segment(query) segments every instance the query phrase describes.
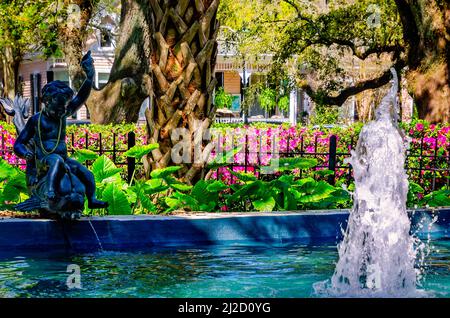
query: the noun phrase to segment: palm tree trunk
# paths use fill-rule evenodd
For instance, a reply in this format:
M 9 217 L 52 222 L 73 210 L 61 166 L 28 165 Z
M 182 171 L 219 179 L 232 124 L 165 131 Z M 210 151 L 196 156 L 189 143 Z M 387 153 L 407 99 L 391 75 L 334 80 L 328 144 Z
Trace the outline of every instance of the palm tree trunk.
M 215 111 L 212 101 L 212 93 L 216 83 L 214 72 L 217 51 L 217 45 L 216 38 L 219 27 L 216 15 L 220 0 L 150 0 L 151 7 L 155 25 L 155 32 L 152 37 L 153 49 L 151 63 L 154 94 L 151 98 L 150 106 L 146 113 L 149 142 L 159 143 L 160 148 L 153 151 L 148 157 L 148 168 L 162 168 L 178 162 L 173 162 L 173 152 L 179 153 L 174 147 L 181 141 L 170 138 L 176 128 L 185 128 L 182 142 L 189 144 L 182 154 L 189 159 L 183 161 L 179 177 L 185 182 L 194 183 L 198 178 L 205 164 L 205 160 L 198 155 L 202 151 L 208 152 L 210 144 L 206 150 L 202 140 L 203 134 L 211 124 Z

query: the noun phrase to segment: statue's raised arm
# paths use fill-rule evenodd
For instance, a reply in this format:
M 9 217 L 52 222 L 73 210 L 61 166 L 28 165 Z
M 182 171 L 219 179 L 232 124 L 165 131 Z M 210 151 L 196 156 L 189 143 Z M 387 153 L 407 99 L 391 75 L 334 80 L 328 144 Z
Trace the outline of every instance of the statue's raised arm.
M 83 57 L 81 61 L 81 66 L 86 75 L 86 78 L 79 90 L 78 93 L 67 106 L 65 117 L 69 117 L 78 111 L 83 104 L 85 103 L 89 96 L 94 82 L 95 70 L 93 62 L 93 58 L 91 56 L 91 51 L 88 51 Z

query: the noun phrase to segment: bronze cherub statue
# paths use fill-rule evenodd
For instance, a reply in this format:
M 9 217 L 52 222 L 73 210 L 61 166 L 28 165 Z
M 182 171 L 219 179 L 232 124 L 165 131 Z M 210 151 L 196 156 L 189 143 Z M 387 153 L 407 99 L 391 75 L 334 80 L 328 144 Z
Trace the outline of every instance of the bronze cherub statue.
M 58 214 L 64 218 L 74 219 L 80 217 L 84 204 L 85 195 L 87 199 L 89 208 L 106 208 L 108 203 L 96 199 L 95 192 L 96 187 L 93 174 L 82 164 L 68 156 L 65 140 L 66 136 L 66 118 L 77 112 L 87 99 L 92 88 L 95 71 L 90 51 L 82 58 L 81 65 L 86 75 L 86 78 L 77 95 L 73 99 L 74 91 L 62 81 L 51 81 L 42 88 L 42 98 L 44 105 L 42 111 L 32 116 L 25 124 L 14 144 L 14 151 L 18 156 L 27 160 L 27 180 L 31 195 L 29 199 L 17 205 L 16 209 L 21 211 L 42 210 Z

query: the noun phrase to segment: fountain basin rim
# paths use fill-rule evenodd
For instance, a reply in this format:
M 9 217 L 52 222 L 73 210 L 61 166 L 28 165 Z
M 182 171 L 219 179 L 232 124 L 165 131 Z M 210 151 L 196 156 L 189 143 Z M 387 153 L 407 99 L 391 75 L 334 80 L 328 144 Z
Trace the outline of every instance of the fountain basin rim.
M 346 228 L 349 210 L 316 210 L 312 211 L 304 211 L 236 213 L 198 213 L 164 216 L 147 215 L 125 216 L 84 217 L 80 220 L 68 224 L 46 219 L 29 219 L 7 218 L 0 219 L 0 250 L 13 249 L 38 249 L 59 248 L 79 250 L 97 250 L 100 245 L 92 229 L 91 223 L 104 249 L 118 250 L 166 246 L 179 246 L 207 244 L 225 244 L 236 242 L 249 244 L 282 243 L 296 242 L 315 245 L 320 244 L 335 245 L 342 239 L 342 229 Z M 443 237 L 449 237 L 450 229 L 450 207 L 439 209 L 417 209 L 408 211 L 412 224 L 419 234 Z M 433 224 L 431 220 L 437 216 L 437 221 Z
M 152 215 L 148 214 L 142 215 L 119 215 L 97 216 L 84 216 L 80 219 L 73 222 L 94 221 L 127 221 L 150 220 L 160 220 L 189 219 L 206 219 L 229 218 L 252 217 L 267 217 L 282 216 L 305 215 L 323 215 L 346 214 L 350 213 L 350 209 L 335 209 L 333 210 L 306 210 L 290 211 L 254 212 L 223 212 L 219 213 L 211 212 L 196 212 L 180 213 L 168 215 Z M 20 222 L 24 221 L 43 222 L 57 222 L 57 220 L 45 218 L 26 218 L 4 217 L 0 217 L 0 222 Z

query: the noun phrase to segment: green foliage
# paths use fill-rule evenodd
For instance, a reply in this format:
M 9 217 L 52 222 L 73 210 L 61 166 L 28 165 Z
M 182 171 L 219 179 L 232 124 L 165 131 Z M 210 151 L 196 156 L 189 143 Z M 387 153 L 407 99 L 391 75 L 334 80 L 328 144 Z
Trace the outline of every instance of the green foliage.
M 318 176 L 322 176 L 320 177 L 332 175 L 335 173 L 331 170 L 325 169 L 321 170 L 318 170 L 314 171 L 314 174 Z
M 259 211 L 286 210 L 291 210 L 325 208 L 329 209 L 334 208 L 349 207 L 351 203 L 349 194 L 338 187 L 333 186 L 324 181 L 318 181 L 310 177 L 300 179 L 296 179 L 291 173 L 285 174 L 271 181 L 265 181 L 254 178 L 249 178 L 248 174 L 232 172 L 242 183 L 231 185 L 234 193 L 226 196 L 226 201 L 231 210 L 246 210 L 254 208 Z M 290 172 L 295 169 L 308 169 L 318 164 L 315 159 L 297 158 L 283 158 L 279 160 L 280 166 L 278 171 Z
M 15 171 L 14 167 L 9 164 L 5 160 L 1 159 L 0 160 L 0 181 L 3 181 L 7 179 L 16 174 L 16 169 Z
M 108 179 L 114 176 L 115 176 L 122 171 L 121 169 L 116 167 L 112 160 L 107 157 L 103 155 L 103 156 L 98 157 L 94 162 L 92 166 L 92 172 L 94 175 L 96 182 L 97 182 L 101 183 L 105 181 L 109 181 Z
M 289 97 L 288 95 L 283 95 L 285 96 L 281 96 L 278 101 L 278 106 L 281 111 L 285 111 L 285 112 L 289 111 L 289 106 L 290 102 Z
M 339 122 L 339 108 L 337 107 L 326 106 L 316 105 L 313 114 L 310 118 L 310 123 L 313 125 L 324 125 L 335 124 Z
M 278 161 L 279 166 L 278 170 L 281 171 L 290 171 L 296 169 L 307 169 L 315 167 L 318 163 L 317 159 L 313 158 L 292 157 L 289 157 L 285 158 L 280 158 Z
M 224 190 L 228 189 L 228 186 L 226 185 L 221 181 L 213 181 L 213 182 L 207 185 L 206 190 L 210 193 L 217 193 Z
M 269 110 L 274 109 L 276 105 L 276 91 L 270 88 L 265 88 L 263 89 L 262 89 L 259 95 L 259 102 L 262 109 Z
M 18 83 L 18 67 L 25 54 L 39 52 L 46 58 L 55 55 L 59 52 L 58 43 L 58 24 L 57 15 L 52 8 L 53 1 L 47 0 L 2 0 L 0 3 L 0 54 L 3 64 L 1 69 L 3 73 L 3 78 L 6 83 L 5 88 L 7 94 L 12 95 L 20 92 L 20 83 Z
M 172 211 L 181 209 L 189 211 L 203 211 L 210 212 L 217 211 L 219 202 L 219 193 L 229 188 L 226 185 L 220 181 L 208 180 L 209 181 L 200 180 L 190 189 L 190 193 L 182 193 L 178 191 L 174 192 L 171 196 L 165 198 L 164 201 L 168 208 L 163 212 L 167 213 Z
M 120 177 L 119 169 L 105 156 L 100 156 L 95 161 L 91 169 L 97 177 L 97 195 L 99 199 L 107 201 L 110 206 L 105 210 L 96 210 L 90 211 L 86 208 L 85 214 L 95 213 L 99 215 L 119 215 L 149 213 L 169 213 L 176 210 L 216 212 L 223 208 L 227 211 L 258 211 L 262 212 L 294 210 L 349 208 L 352 203 L 348 192 L 337 186 L 333 186 L 322 180 L 316 180 L 311 177 L 297 179 L 291 172 L 295 169 L 308 169 L 315 164 L 313 159 L 299 158 L 287 158 L 280 161 L 284 165 L 278 170 L 286 173 L 270 181 L 260 180 L 251 174 L 233 171 L 232 174 L 239 180 L 237 184 L 227 185 L 219 180 L 199 180 L 194 186 L 185 184 L 173 177 L 180 167 L 169 167 L 153 171 L 151 180 L 134 180 L 133 186 L 128 184 Z M 27 198 L 27 192 L 26 181 L 24 172 L 0 160 L 0 207 L 7 208 Z M 421 197 L 424 191 L 422 187 L 410 181 L 408 197 L 408 206 L 450 206 L 450 190 L 444 188 Z M 314 173 L 323 178 L 333 172 L 326 170 L 321 170 Z M 349 190 L 354 191 L 354 185 L 350 185 Z
M 241 151 L 243 147 L 242 146 L 238 146 L 231 150 L 226 152 L 221 156 L 217 156 L 207 164 L 207 168 L 210 169 L 216 169 L 220 167 L 224 167 L 229 165 L 230 162 L 232 162 L 234 156 Z
M 379 52 L 390 51 L 393 46 L 401 51 L 404 47 L 402 24 L 400 20 L 395 0 L 361 0 L 351 1 L 333 0 L 327 1 L 326 10 L 322 1 L 283 0 L 279 1 L 262 0 L 221 0 L 218 18 L 223 29 L 220 35 L 231 51 L 247 60 L 257 61 L 261 55 L 271 53 L 274 57 L 271 65 L 274 75 L 285 71 L 293 81 L 301 85 L 311 83 L 317 93 L 317 101 L 322 96 L 335 95 L 349 85 L 347 81 L 350 76 L 356 78 L 360 75 L 342 66 L 349 62 L 354 54 L 362 59 L 366 56 L 360 53 L 373 52 L 374 57 Z M 372 18 L 374 5 L 380 12 L 380 24 L 373 26 L 369 24 Z M 274 105 L 264 97 L 263 105 Z M 287 103 L 277 103 L 280 108 Z
M 24 172 L 19 169 L 12 166 L 2 159 L 0 159 L 0 208 L 7 208 L 13 205 L 22 201 L 28 197 L 28 191 L 26 183 L 26 177 Z
M 36 46 L 41 48 L 47 55 L 55 52 L 57 48 L 57 37 L 56 18 L 55 13 L 51 8 L 54 1 L 32 0 L 8 0 L 0 2 L 0 50 L 9 47 L 15 52 L 19 52 L 24 53 L 28 50 L 36 50 Z
M 267 197 L 256 200 L 252 202 L 253 205 L 256 210 L 262 212 L 268 212 L 273 211 L 274 207 L 275 207 L 276 203 L 275 199 L 271 196 L 267 196 Z
M 85 149 L 79 149 L 77 150 L 76 150 L 73 156 L 73 158 L 81 163 L 83 163 L 86 161 L 91 160 L 95 160 L 99 157 L 97 153 L 91 150 Z
M 228 93 L 225 92 L 223 87 L 221 87 L 215 92 L 214 101 L 214 102 L 217 108 L 226 108 L 230 109 L 232 105 L 232 95 Z
M 101 200 L 108 201 L 109 207 L 105 210 L 94 210 L 90 211 L 86 208 L 84 212 L 86 214 L 94 213 L 101 214 L 105 213 L 114 215 L 121 214 L 131 214 L 131 209 L 127 189 L 127 185 L 120 175 L 121 169 L 116 167 L 112 160 L 104 155 L 102 155 L 95 160 L 91 167 L 91 171 L 94 175 L 97 188 L 97 197 Z
M 117 135 L 125 135 L 130 132 L 134 132 L 138 135 L 141 136 L 145 135 L 145 128 L 144 128 L 133 123 L 125 123 L 121 124 L 115 124 L 117 125 L 110 124 L 106 125 L 102 124 L 76 125 L 68 125 L 66 129 L 67 135 L 74 134 L 77 140 L 81 138 L 85 137 L 87 131 L 90 136 L 98 134 L 102 134 L 103 139 L 107 139 L 107 137 L 113 133 Z
M 125 156 L 138 159 L 139 160 L 143 159 L 142 158 L 153 150 L 159 148 L 159 144 L 150 144 L 146 145 L 136 145 L 134 146 L 124 153 Z
M 446 189 L 443 189 L 436 191 L 424 196 L 420 203 L 421 206 L 440 207 L 446 207 L 450 206 L 450 190 Z
M 292 89 L 292 83 L 289 82 L 289 78 L 283 73 L 279 73 L 275 74 L 271 73 L 264 76 L 265 82 L 260 82 L 254 83 L 248 88 L 246 88 L 245 96 L 246 102 L 246 107 L 249 107 L 256 103 L 256 99 L 262 109 L 269 111 L 277 108 L 282 111 L 288 111 L 290 101 L 289 94 Z
M 102 193 L 101 199 L 109 203 L 108 212 L 111 215 L 124 215 L 131 214 L 131 210 L 130 205 L 128 201 L 126 193 L 122 190 L 119 184 L 115 183 L 108 183 Z
M 409 184 L 409 190 L 407 196 L 407 206 L 412 207 L 419 204 L 420 200 L 419 196 L 423 196 L 424 190 L 421 186 L 416 183 L 410 181 Z
M 19 200 L 20 198 L 21 193 L 27 193 L 26 177 L 24 172 L 16 170 L 16 174 L 10 177 L 3 190 L 2 196 L 2 200 L 5 201 L 9 201 L 14 202 Z
M 160 169 L 156 169 L 151 172 L 151 177 L 154 178 L 163 178 L 163 179 L 173 174 L 182 168 L 179 166 L 171 166 L 164 168 Z

